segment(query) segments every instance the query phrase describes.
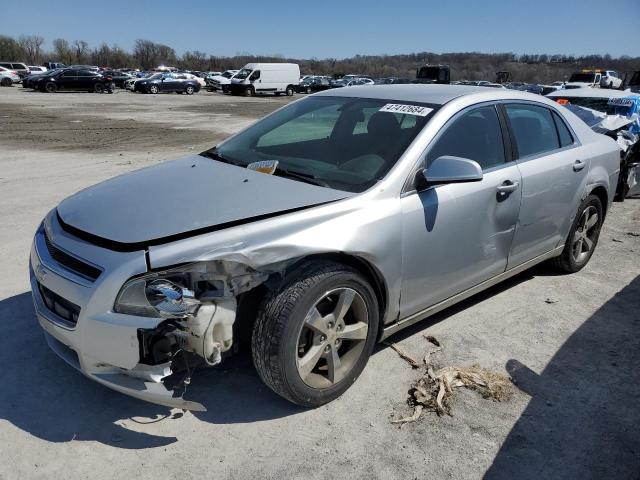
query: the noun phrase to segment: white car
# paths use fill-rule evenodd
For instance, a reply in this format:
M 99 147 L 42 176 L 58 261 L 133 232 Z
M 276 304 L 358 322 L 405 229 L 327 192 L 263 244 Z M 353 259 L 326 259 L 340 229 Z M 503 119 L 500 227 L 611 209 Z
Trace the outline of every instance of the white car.
M 48 69 L 46 67 L 42 66 L 28 66 L 28 68 L 30 72 L 31 75 L 38 74 L 42 74 L 46 72 L 47 72 Z
M 602 76 L 600 82 L 601 89 L 602 88 L 619 89 L 622 85 L 623 82 L 621 76 L 618 72 L 606 70 L 602 72 Z
M 11 86 L 14 84 L 20 83 L 21 79 L 19 75 L 14 71 L 0 66 L 0 85 L 5 86 Z
M 176 75 L 178 75 L 178 79 L 183 80 L 194 80 L 198 82 L 201 87 L 205 87 L 206 86 L 206 82 L 205 78 L 200 77 L 196 75 L 189 73 L 180 73 Z
M 206 80 L 207 88 L 211 90 L 221 90 L 224 94 L 228 91 L 231 80 L 240 70 L 227 70 L 219 75 L 208 77 Z
M 587 71 L 583 71 L 572 74 L 568 82 L 564 85 L 564 89 L 572 89 L 589 87 L 592 88 L 600 88 L 602 76 L 601 72 Z

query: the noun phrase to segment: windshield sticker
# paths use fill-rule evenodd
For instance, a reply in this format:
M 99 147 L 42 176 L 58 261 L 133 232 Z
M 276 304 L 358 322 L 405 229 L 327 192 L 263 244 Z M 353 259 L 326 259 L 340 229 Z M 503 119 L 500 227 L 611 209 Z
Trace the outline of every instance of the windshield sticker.
M 426 107 L 421 106 L 404 104 L 386 104 L 378 111 L 382 112 L 397 113 L 414 115 L 423 117 L 429 115 L 434 109 Z
M 278 160 L 266 160 L 264 161 L 259 161 L 248 164 L 246 168 L 252 170 L 259 172 L 259 173 L 272 174 L 275 172 L 278 165 Z
M 634 102 L 632 99 L 628 98 L 610 98 L 608 101 L 608 105 L 615 106 L 625 107 L 629 107 L 633 106 Z

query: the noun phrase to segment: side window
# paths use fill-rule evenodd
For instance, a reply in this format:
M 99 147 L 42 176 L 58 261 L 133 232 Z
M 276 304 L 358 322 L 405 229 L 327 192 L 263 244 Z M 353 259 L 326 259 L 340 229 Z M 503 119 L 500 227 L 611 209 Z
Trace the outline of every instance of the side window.
M 550 110 L 544 107 L 525 104 L 511 104 L 506 106 L 506 110 L 516 142 L 519 158 L 535 155 L 554 150 L 560 147 L 558 136 L 552 114 Z
M 73 77 L 77 76 L 77 71 L 69 70 L 71 71 L 67 71 L 62 74 L 63 77 Z
M 437 158 L 443 156 L 455 156 L 477 161 L 484 170 L 505 163 L 504 147 L 501 128 L 496 109 L 492 106 L 476 108 L 464 113 L 458 117 L 451 123 L 445 126 L 444 132 L 438 137 L 426 156 L 426 168 Z
M 574 140 L 572 135 L 565 123 L 556 112 L 553 112 L 553 117 L 557 128 L 560 145 L 561 147 L 565 147 L 573 144 Z
M 77 76 L 80 77 L 92 77 L 93 75 L 93 73 L 89 71 L 85 70 L 81 70 L 77 72 Z
M 260 79 L 260 72 L 261 71 L 257 70 L 253 72 L 250 77 L 249 80 L 255 80 Z

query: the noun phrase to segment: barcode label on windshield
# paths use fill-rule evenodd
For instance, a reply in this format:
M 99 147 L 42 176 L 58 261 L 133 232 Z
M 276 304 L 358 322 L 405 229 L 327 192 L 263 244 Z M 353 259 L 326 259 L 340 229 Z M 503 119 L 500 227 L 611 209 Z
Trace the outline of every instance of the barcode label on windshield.
M 633 106 L 634 101 L 632 100 L 634 99 L 626 98 L 610 98 L 608 101 L 608 105 L 614 106 L 629 107 Z
M 424 117 L 431 113 L 434 110 L 431 108 L 421 106 L 404 104 L 386 104 L 378 111 L 382 112 L 397 113 L 415 115 Z

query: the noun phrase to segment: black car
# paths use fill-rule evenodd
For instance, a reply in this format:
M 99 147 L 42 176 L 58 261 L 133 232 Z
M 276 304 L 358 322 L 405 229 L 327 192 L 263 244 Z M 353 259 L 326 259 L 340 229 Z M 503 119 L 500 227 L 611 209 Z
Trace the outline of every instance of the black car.
M 101 72 L 103 76 L 110 76 L 115 86 L 120 88 L 124 88 L 125 81 L 130 79 L 134 77 L 128 73 L 123 72 L 114 70 L 104 70 Z
M 327 77 L 319 77 L 307 77 L 297 85 L 294 86 L 294 90 L 298 93 L 306 93 L 308 94 L 329 89 L 331 88 L 331 79 Z
M 69 68 L 39 77 L 33 80 L 34 87 L 40 91 L 53 93 L 59 90 L 69 90 L 84 91 L 100 93 L 106 92 L 113 93 L 113 86 L 111 77 L 103 75 L 99 73 L 82 69 Z
M 185 74 L 173 73 L 157 73 L 148 78 L 137 81 L 134 86 L 134 91 L 138 92 L 155 94 L 163 92 L 167 92 L 185 93 L 190 95 L 200 90 L 200 85 L 197 80 L 188 79 Z
M 36 81 L 41 78 L 45 76 L 50 76 L 64 69 L 53 69 L 55 70 L 50 70 L 42 72 L 32 74 L 27 76 L 22 79 L 22 86 L 25 88 L 36 88 Z

